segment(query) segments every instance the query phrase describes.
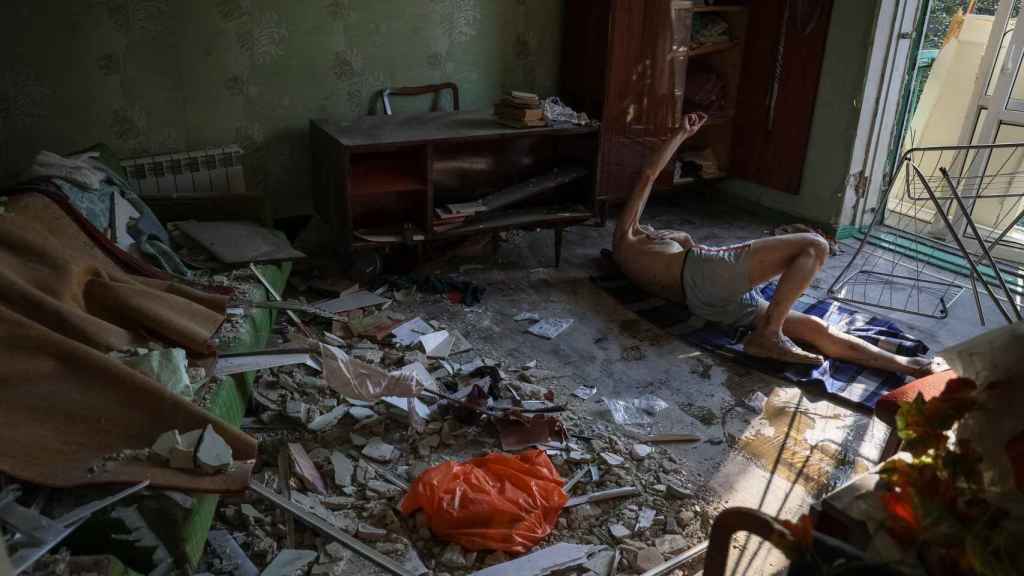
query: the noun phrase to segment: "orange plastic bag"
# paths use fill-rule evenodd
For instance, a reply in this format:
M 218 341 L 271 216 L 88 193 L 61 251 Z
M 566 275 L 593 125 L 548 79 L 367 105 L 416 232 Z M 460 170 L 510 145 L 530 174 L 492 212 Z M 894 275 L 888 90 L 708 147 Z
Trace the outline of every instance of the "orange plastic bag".
M 564 482 L 545 453 L 537 449 L 516 455 L 493 454 L 462 463 L 446 462 L 428 470 L 415 480 L 401 504 L 401 512 L 407 516 L 422 508 L 427 516 L 430 529 L 439 538 L 457 543 L 468 550 L 496 550 L 514 553 L 524 553 L 534 546 L 552 531 L 568 498 L 563 489 Z

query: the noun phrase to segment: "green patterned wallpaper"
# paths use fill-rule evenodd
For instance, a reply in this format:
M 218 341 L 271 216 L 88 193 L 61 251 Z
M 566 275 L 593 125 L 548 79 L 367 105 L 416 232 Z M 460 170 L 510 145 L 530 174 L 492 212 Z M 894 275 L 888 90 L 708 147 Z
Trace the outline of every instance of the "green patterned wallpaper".
M 562 1 L 553 0 L 7 0 L 0 9 L 0 169 L 5 183 L 22 171 L 38 149 L 67 152 L 103 141 L 124 157 L 239 143 L 249 154 L 246 177 L 250 188 L 266 192 L 279 216 L 310 212 L 308 126 L 309 117 L 348 119 L 367 113 L 376 92 L 382 87 L 452 81 L 460 85 L 463 109 L 486 108 L 503 89 L 523 89 L 551 95 L 557 87 Z M 407 104 L 427 108 L 427 101 Z

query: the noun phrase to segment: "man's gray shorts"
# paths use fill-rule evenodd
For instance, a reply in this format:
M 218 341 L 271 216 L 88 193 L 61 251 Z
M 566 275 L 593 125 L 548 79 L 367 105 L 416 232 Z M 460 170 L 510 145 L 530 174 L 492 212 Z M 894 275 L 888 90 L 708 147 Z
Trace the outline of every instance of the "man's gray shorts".
M 747 261 L 750 244 L 715 248 L 703 247 L 691 249 L 686 259 L 682 275 L 682 280 L 687 306 L 692 313 L 707 320 L 732 327 L 745 327 L 751 325 L 768 303 L 755 288 L 751 288 Z

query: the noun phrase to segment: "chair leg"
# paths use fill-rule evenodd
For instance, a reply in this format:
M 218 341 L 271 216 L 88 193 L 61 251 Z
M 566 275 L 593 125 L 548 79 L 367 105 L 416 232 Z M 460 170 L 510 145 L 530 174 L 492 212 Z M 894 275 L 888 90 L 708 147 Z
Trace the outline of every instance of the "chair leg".
M 565 228 L 561 227 L 554 228 L 555 246 L 555 267 L 558 268 L 560 267 L 560 263 L 562 251 L 563 235 L 564 229 Z

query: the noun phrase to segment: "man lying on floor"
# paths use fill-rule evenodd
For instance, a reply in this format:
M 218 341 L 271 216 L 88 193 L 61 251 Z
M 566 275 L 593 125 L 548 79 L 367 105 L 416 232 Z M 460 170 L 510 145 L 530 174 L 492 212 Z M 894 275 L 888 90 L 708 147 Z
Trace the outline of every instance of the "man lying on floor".
M 824 357 L 804 350 L 794 342 L 810 345 L 829 357 L 869 367 L 915 376 L 924 376 L 943 368 L 940 360 L 902 357 L 888 352 L 857 338 L 832 329 L 819 318 L 792 311 L 792 307 L 830 255 L 826 239 L 814 233 L 779 236 L 726 247 L 699 246 L 686 232 L 667 230 L 658 231 L 638 223 L 655 181 L 682 142 L 697 132 L 706 120 L 704 114 L 688 114 L 682 129 L 656 152 L 645 168 L 617 223 L 614 239 L 614 259 L 623 272 L 638 286 L 660 297 L 686 305 L 693 314 L 725 326 L 751 329 L 743 343 L 744 351 L 752 356 L 802 364 L 821 365 Z M 755 288 L 777 277 L 778 284 L 771 302 L 766 301 Z

